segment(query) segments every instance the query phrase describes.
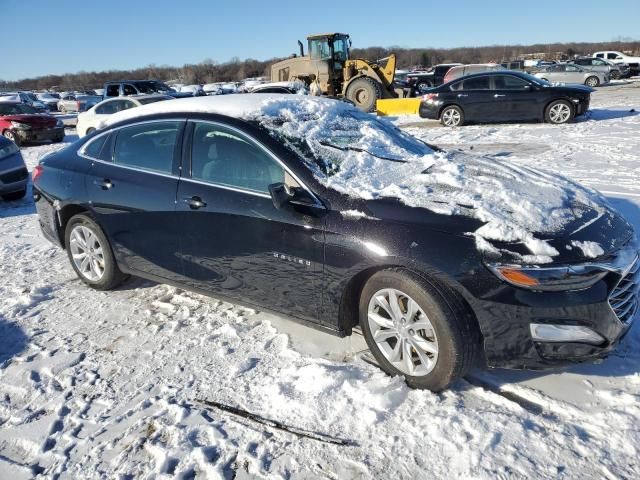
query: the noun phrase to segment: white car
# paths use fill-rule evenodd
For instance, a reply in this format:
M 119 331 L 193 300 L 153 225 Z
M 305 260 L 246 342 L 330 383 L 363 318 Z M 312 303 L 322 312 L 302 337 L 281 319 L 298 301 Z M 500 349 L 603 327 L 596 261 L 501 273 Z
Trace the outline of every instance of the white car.
M 83 137 L 100 128 L 104 120 L 114 113 L 147 104 L 167 100 L 172 100 L 173 97 L 165 95 L 153 94 L 155 95 L 135 95 L 123 97 L 116 97 L 105 100 L 99 103 L 88 110 L 77 115 L 78 116 L 76 129 L 79 137 Z

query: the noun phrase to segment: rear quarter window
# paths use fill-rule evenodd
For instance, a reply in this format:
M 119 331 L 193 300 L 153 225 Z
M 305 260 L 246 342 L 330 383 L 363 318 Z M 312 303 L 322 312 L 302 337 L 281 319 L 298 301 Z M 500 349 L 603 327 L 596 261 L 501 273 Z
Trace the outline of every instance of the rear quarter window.
M 113 142 L 113 134 L 104 134 L 88 141 L 82 149 L 81 152 L 83 155 L 92 159 L 104 161 L 111 161 Z

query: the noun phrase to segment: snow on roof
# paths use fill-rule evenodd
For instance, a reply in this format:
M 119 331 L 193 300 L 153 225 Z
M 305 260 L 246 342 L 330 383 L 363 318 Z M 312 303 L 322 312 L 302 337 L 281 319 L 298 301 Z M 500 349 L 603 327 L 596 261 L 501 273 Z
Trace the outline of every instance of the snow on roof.
M 470 216 L 485 223 L 470 235 L 475 236 L 477 249 L 502 255 L 491 241 L 514 242 L 524 244 L 532 255 L 521 256 L 522 261 L 531 264 L 547 263 L 560 253 L 543 239 L 546 234 L 560 231 L 590 208 L 600 216 L 607 210 L 597 194 L 562 177 L 515 165 L 507 161 L 456 152 L 435 152 L 425 144 L 386 121 L 358 110 L 348 103 L 319 97 L 269 94 L 246 94 L 210 97 L 198 97 L 155 103 L 112 115 L 108 123 L 155 113 L 201 112 L 221 114 L 257 122 L 275 137 L 297 151 L 320 182 L 347 195 L 367 199 L 393 197 L 410 206 L 424 208 L 440 214 Z

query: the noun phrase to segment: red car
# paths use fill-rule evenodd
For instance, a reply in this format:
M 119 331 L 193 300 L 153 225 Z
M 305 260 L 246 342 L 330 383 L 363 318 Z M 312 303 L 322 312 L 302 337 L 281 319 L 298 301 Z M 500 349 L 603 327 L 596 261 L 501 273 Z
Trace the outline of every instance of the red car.
M 0 132 L 7 138 L 13 141 L 18 145 L 32 141 L 51 140 L 54 142 L 61 142 L 65 137 L 64 124 L 51 115 L 38 113 L 33 107 L 17 102 L 0 102 Z

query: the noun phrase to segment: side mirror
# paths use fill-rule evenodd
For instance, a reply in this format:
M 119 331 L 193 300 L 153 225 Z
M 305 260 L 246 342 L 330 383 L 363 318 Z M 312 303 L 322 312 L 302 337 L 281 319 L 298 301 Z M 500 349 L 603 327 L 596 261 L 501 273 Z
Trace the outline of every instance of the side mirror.
M 288 203 L 292 200 L 293 196 L 290 192 L 288 188 L 284 183 L 280 182 L 269 185 L 269 191 L 274 205 L 277 209 L 281 209 Z

